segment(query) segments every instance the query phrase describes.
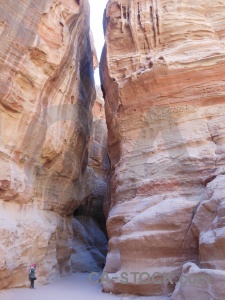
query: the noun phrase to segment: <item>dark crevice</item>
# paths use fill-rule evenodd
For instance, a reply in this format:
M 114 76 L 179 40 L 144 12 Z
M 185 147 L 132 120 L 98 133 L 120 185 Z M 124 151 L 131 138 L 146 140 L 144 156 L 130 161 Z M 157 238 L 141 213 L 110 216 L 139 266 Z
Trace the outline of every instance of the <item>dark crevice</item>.
M 85 198 L 77 209 L 75 210 L 73 215 L 74 217 L 81 216 L 87 219 L 88 218 L 93 218 L 99 226 L 99 227 L 104 233 L 107 238 L 106 222 L 106 218 L 104 215 L 104 206 L 103 208 L 104 199 L 100 197 L 90 196 L 86 198 Z

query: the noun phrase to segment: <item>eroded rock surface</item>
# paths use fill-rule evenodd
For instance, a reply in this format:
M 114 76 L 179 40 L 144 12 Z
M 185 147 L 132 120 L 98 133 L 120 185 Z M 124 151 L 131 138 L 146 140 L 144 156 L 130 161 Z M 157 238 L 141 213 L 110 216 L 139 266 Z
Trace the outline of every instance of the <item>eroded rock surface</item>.
M 157 272 L 173 272 L 174 278 L 180 274 L 183 264 L 188 261 L 194 262 L 205 268 L 224 270 L 224 172 L 224 143 L 225 83 L 224 79 L 225 63 L 225 22 L 223 17 L 225 12 L 225 0 L 208 1 L 128 0 L 110 0 L 107 6 L 105 17 L 105 29 L 106 43 L 101 62 L 101 74 L 106 102 L 106 116 L 109 133 L 109 153 L 112 165 L 111 196 L 111 206 L 107 226 L 109 237 L 109 249 L 105 269 L 111 276 L 120 278 L 121 272 L 146 272 L 150 274 Z M 132 281 L 133 276 L 129 275 L 130 283 L 121 285 L 120 279 L 111 279 L 110 283 L 102 282 L 103 289 L 108 292 L 148 295 L 168 294 L 174 290 L 176 284 L 144 284 L 138 281 L 134 285 Z
M 31 263 L 37 263 L 37 276 L 40 283 L 44 283 L 60 274 L 71 274 L 71 260 L 73 231 L 72 224 L 74 211 L 83 199 L 79 192 L 80 183 L 88 161 L 88 145 L 92 120 L 92 107 L 95 97 L 95 90 L 93 76 L 93 65 L 92 52 L 89 34 L 89 5 L 87 0 L 78 1 L 70 0 L 46 0 L 34 1 L 22 0 L 17 2 L 10 0 L 0 2 L 1 9 L 0 16 L 0 34 L 1 38 L 0 53 L 1 68 L 0 79 L 0 218 L 0 288 L 16 286 L 21 286 L 28 282 L 28 270 Z
M 80 215 L 73 219 L 73 234 L 74 232 L 72 248 L 73 247 L 71 259 L 72 263 L 72 268 L 73 272 L 91 272 L 102 271 L 105 264 L 105 260 L 107 252 L 107 239 L 105 233 L 101 229 L 99 225 L 92 216 L 88 216 Z
M 73 228 L 74 236 L 73 243 L 72 266 L 74 272 L 87 272 L 101 271 L 105 263 L 105 259 L 108 249 L 107 245 L 106 220 L 108 209 L 108 204 L 110 199 L 109 194 L 109 184 L 110 168 L 107 144 L 108 140 L 107 139 L 108 135 L 105 117 L 104 101 L 100 87 L 96 87 L 97 95 L 92 111 L 93 113 L 93 125 L 90 140 L 88 166 L 83 177 L 82 185 L 80 187 L 83 196 L 83 200 L 74 214 Z
M 204 269 L 199 269 L 194 263 L 188 263 L 183 266 L 182 274 L 179 280 L 181 282 L 176 285 L 176 288 L 172 296 L 171 300 L 181 300 L 194 299 L 205 300 L 224 299 L 225 272 L 220 270 Z

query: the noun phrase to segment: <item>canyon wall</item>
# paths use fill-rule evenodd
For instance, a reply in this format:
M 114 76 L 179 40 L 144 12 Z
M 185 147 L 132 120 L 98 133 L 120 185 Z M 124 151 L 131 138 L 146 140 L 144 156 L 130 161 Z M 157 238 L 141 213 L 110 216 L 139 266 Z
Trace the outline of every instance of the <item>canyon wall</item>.
M 0 1 L 1 10 L 0 17 L 0 59 L 1 63 L 0 82 L 0 229 L 0 288 L 18 287 L 28 283 L 28 271 L 31 263 L 37 263 L 37 275 L 39 283 L 45 283 L 57 276 L 71 273 L 71 261 L 73 233 L 73 213 L 83 200 L 83 196 L 80 192 L 80 186 L 88 161 L 88 145 L 92 121 L 92 106 L 95 99 L 95 89 L 93 75 L 93 57 L 94 51 L 91 47 L 89 31 L 89 5 L 87 0 L 42 0 L 38 1 L 30 0 L 17 1 Z
M 110 280 L 102 280 L 103 290 L 107 292 L 147 295 L 165 295 L 173 292 L 184 265 L 184 275 L 192 272 L 202 274 L 210 274 L 212 281 L 203 292 L 198 287 L 191 288 L 177 283 L 173 299 L 189 299 L 188 297 L 203 299 L 221 299 L 225 296 L 222 288 L 225 282 L 225 212 L 224 208 L 225 166 L 225 75 L 225 0 L 178 1 L 162 0 L 110 0 L 105 11 L 104 24 L 106 43 L 102 56 L 100 68 L 106 104 L 106 117 L 109 134 L 109 154 L 112 168 L 111 181 L 111 205 L 107 225 L 109 240 L 109 251 L 106 262 L 105 271 L 109 273 Z M 159 285 L 149 281 L 148 274 L 157 273 L 155 278 Z M 136 281 L 132 272 L 146 272 L 141 278 L 137 275 Z M 128 279 L 128 283 L 122 284 L 121 273 Z M 163 278 L 172 273 L 172 279 L 168 281 Z M 219 290 L 217 280 L 221 283 Z M 186 262 L 192 263 L 187 267 Z
M 73 240 L 72 263 L 72 268 L 74 272 L 87 272 L 102 271 L 102 269 L 105 264 L 105 259 L 107 252 L 107 243 L 106 222 L 108 202 L 110 201 L 108 187 L 109 183 L 110 169 L 107 144 L 107 130 L 105 116 L 105 110 L 104 101 L 100 87 L 96 85 L 97 96 L 92 110 L 93 114 L 93 124 L 90 139 L 88 165 L 83 177 L 80 187 L 80 193 L 82 193 L 83 200 L 74 213 L 73 228 L 74 236 Z

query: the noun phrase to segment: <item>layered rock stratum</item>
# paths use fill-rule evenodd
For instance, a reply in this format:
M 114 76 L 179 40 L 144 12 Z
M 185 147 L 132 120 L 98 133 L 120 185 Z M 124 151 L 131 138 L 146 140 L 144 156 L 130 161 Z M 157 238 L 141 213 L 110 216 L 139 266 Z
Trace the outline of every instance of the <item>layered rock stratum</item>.
M 40 0 L 2 1 L 0 3 L 1 8 L 0 19 L 0 60 L 1 64 L 0 81 L 0 234 L 0 289 L 13 286 L 18 287 L 28 283 L 28 271 L 31 263 L 37 263 L 37 275 L 39 283 L 45 283 L 59 275 L 71 274 L 71 261 L 73 233 L 73 213 L 83 200 L 83 196 L 80 192 L 80 186 L 88 161 L 88 146 L 92 121 L 92 106 L 95 99 L 95 89 L 93 75 L 93 55 L 94 51 L 91 47 L 89 31 L 89 5 L 87 0 Z
M 143 295 L 164 295 L 174 292 L 175 283 L 181 274 L 183 265 L 190 262 L 192 267 L 185 267 L 185 275 L 191 272 L 210 275 L 213 279 L 204 292 L 195 287 L 192 294 L 189 287 L 178 284 L 172 299 L 221 299 L 225 297 L 223 289 L 225 281 L 225 225 L 224 194 L 225 150 L 224 146 L 225 134 L 225 19 L 225 0 L 206 1 L 182 0 L 178 1 L 160 0 L 110 0 L 107 5 L 104 21 L 106 43 L 101 60 L 101 74 L 106 103 L 106 116 L 109 133 L 109 152 L 112 168 L 111 191 L 111 205 L 107 225 L 109 240 L 109 252 L 107 256 L 105 271 L 109 273 L 110 280 L 101 281 L 104 291 L 118 293 L 129 293 Z M 172 283 L 167 281 L 157 284 L 147 283 L 148 275 L 159 272 L 155 279 L 160 279 L 160 274 L 173 272 Z M 127 272 L 130 283 L 121 284 L 121 272 Z M 137 275 L 136 284 L 132 272 L 146 272 L 141 281 Z M 219 291 L 217 279 L 221 287 Z

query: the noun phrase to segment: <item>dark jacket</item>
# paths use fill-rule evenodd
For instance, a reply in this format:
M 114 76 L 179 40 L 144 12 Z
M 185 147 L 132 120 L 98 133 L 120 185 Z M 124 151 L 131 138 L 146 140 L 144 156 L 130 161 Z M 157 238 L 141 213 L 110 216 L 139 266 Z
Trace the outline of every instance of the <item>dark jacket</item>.
M 33 268 L 31 268 L 29 274 L 29 279 L 35 279 L 35 269 Z

